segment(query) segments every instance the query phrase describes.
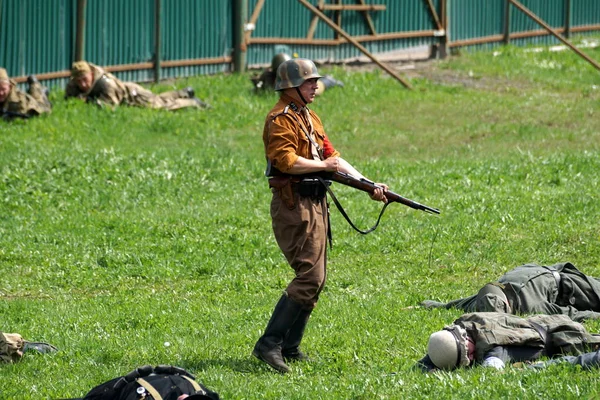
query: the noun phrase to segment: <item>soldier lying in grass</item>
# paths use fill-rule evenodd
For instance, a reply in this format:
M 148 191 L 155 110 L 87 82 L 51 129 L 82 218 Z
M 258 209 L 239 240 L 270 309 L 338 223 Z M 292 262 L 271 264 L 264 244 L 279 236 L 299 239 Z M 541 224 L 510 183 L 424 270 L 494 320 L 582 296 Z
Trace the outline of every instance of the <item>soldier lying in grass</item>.
M 175 110 L 188 107 L 199 108 L 209 108 L 208 104 L 195 97 L 194 90 L 190 87 L 181 90 L 165 92 L 158 95 L 143 87 L 133 82 L 123 82 L 100 67 L 85 61 L 74 62 L 72 67 L 71 78 L 66 88 L 65 98 L 73 97 L 83 99 L 101 106 L 106 105 L 113 107 L 123 104 L 133 106 L 171 110 Z
M 532 264 L 522 265 L 506 273 L 495 282 L 486 285 L 475 295 L 445 303 L 429 300 L 424 301 L 420 304 L 427 308 L 457 308 L 469 312 L 484 312 L 488 311 L 505 312 L 511 314 L 526 314 L 530 313 L 553 314 L 565 314 L 575 321 L 600 318 L 600 280 L 587 276 L 578 270 L 573 264 L 567 262 L 553 265 L 549 267 Z
M 478 365 L 502 369 L 510 363 L 534 361 L 544 357 L 558 357 L 567 355 L 578 356 L 586 352 L 598 351 L 600 344 L 600 335 L 591 334 L 579 323 L 573 321 L 564 315 L 537 315 L 527 318 L 523 318 L 505 313 L 484 312 L 465 314 L 443 329 L 430 335 L 427 355 L 418 362 L 417 366 L 427 373 L 438 369 L 447 370 Z M 559 360 L 589 367 L 598 366 L 598 357 L 597 352 L 581 357 L 562 358 Z
M 6 333 L 0 332 L 0 361 L 2 362 L 11 363 L 19 361 L 27 351 L 35 351 L 41 353 L 48 353 L 57 351 L 57 348 L 47 343 L 39 342 L 35 342 L 24 340 L 20 334 L 14 333 Z
M 47 89 L 42 86 L 34 76 L 28 76 L 28 92 L 26 93 L 20 90 L 14 81 L 9 79 L 7 72 L 4 68 L 0 68 L 0 116 L 4 119 L 11 119 L 16 117 L 25 118 L 51 112 L 51 104 L 47 96 Z

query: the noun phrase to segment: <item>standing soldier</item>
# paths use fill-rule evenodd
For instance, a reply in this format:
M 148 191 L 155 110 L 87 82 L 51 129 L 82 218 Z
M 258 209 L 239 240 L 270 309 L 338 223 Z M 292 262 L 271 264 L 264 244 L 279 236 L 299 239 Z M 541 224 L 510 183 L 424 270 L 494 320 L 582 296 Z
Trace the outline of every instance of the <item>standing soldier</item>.
M 329 140 L 319 117 L 306 107 L 315 100 L 317 81 L 321 78 L 314 63 L 307 59 L 290 59 L 278 66 L 275 90 L 280 92 L 280 99 L 266 117 L 263 133 L 263 139 L 270 187 L 272 194 L 270 209 L 274 234 L 278 244 L 295 274 L 276 306 L 264 333 L 254 346 L 253 355 L 279 372 L 285 373 L 290 371 L 284 360 L 305 360 L 306 356 L 299 348 L 309 317 L 317 302 L 326 280 L 326 249 L 329 226 L 325 187 L 316 179 L 303 179 L 303 175 L 325 171 L 340 171 L 360 179 L 365 177 L 342 158 Z M 388 186 L 380 185 L 371 196 L 372 200 L 386 201 L 385 192 Z
M 190 87 L 182 90 L 165 92 L 157 95 L 137 84 L 132 82 L 123 82 L 100 67 L 85 61 L 79 61 L 72 64 L 71 79 L 66 87 L 65 98 L 74 97 L 84 99 L 88 102 L 93 102 L 99 106 L 106 105 L 114 107 L 123 104 L 134 106 L 150 108 L 160 108 L 170 110 L 175 110 L 186 107 L 205 108 L 209 106 L 194 96 L 194 90 Z
M 10 119 L 16 117 L 27 118 L 41 114 L 51 112 L 51 104 L 47 97 L 47 89 L 42 86 L 34 76 L 29 76 L 27 81 L 29 85 L 28 92 L 26 93 L 20 90 L 17 86 L 15 82 L 9 79 L 6 69 L 0 67 L 0 115 L 5 119 Z
M 275 89 L 276 74 L 278 67 L 284 62 L 293 58 L 285 53 L 278 53 L 272 57 L 271 67 L 264 70 L 261 75 L 251 77 L 251 81 L 254 83 L 255 90 L 266 91 L 271 91 Z M 330 76 L 327 75 L 320 78 L 317 83 L 318 87 L 316 93 L 317 95 L 321 95 L 326 89 L 336 86 L 344 87 L 344 84 Z

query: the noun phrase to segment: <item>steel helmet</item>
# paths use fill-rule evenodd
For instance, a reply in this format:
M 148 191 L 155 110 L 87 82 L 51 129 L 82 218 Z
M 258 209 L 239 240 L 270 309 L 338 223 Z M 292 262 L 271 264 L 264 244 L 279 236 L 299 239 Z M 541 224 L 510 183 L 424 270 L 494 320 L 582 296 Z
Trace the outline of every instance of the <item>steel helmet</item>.
M 321 78 L 313 61 L 301 58 L 294 58 L 296 59 L 291 59 L 284 62 L 278 67 L 276 77 L 275 90 L 277 91 L 301 86 L 306 80 L 314 78 Z
M 451 325 L 440 331 L 431 334 L 428 343 L 428 355 L 435 366 L 441 369 L 449 370 L 459 366 L 468 366 L 470 362 L 468 355 L 467 331 L 458 325 Z
M 289 60 L 293 58 L 292 57 L 286 53 L 279 53 L 275 55 L 274 55 L 272 59 L 271 66 L 271 70 L 275 73 L 280 65 L 284 62 Z

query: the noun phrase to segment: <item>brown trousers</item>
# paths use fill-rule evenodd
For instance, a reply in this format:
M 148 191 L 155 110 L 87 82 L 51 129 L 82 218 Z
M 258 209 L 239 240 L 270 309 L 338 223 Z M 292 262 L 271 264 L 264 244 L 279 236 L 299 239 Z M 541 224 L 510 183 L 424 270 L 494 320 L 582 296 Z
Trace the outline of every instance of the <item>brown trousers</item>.
M 272 189 L 273 195 L 270 209 L 274 234 L 280 248 L 295 273 L 295 277 L 289 284 L 286 290 L 289 298 L 299 303 L 306 309 L 312 309 L 316 306 L 319 295 L 323 288 L 326 280 L 327 218 L 327 207 L 326 200 L 313 200 L 309 198 L 302 198 L 294 192 L 294 209 L 289 209 L 281 198 L 278 189 Z

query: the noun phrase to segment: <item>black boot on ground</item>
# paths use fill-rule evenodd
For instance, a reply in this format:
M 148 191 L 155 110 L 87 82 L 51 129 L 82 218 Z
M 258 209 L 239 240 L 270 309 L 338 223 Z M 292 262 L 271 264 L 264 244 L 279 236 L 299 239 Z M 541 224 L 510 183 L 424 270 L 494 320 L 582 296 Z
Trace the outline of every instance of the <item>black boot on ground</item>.
M 195 90 L 191 87 L 186 87 L 184 90 L 188 98 L 194 98 L 195 96 Z
M 23 352 L 31 351 L 35 351 L 43 354 L 48 353 L 52 353 L 58 351 L 58 349 L 54 346 L 48 343 L 40 342 L 33 342 L 25 341 L 24 345 Z
M 39 83 L 38 79 L 33 75 L 31 75 L 27 77 L 27 83 L 30 85 L 37 83 Z
M 300 350 L 299 346 L 304 335 L 305 329 L 311 314 L 312 310 L 302 309 L 294 324 L 290 329 L 287 336 L 284 341 L 282 348 L 282 355 L 286 361 L 308 361 L 308 356 Z
M 198 104 L 199 108 L 206 109 L 207 109 L 211 108 L 210 104 L 207 103 L 199 99 L 194 97 L 194 101 Z
M 266 363 L 278 372 L 285 373 L 290 371 L 283 358 L 282 351 L 282 346 L 285 338 L 303 310 L 300 304 L 292 300 L 285 293 L 280 299 L 275 308 L 263 335 L 256 343 L 252 354 L 260 360 Z

